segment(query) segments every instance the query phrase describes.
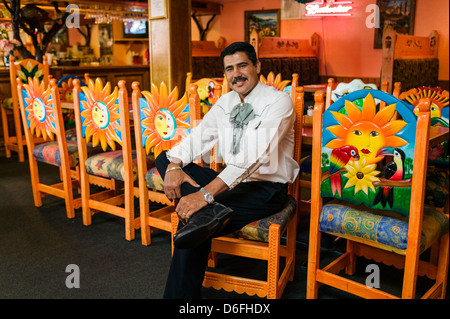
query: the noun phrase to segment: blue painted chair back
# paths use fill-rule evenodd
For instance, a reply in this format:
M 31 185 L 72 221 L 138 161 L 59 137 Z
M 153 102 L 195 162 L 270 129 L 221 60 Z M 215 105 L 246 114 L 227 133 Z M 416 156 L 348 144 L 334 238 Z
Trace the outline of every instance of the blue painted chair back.
M 321 170 L 322 174 L 321 196 L 338 198 L 357 205 L 364 204 L 367 208 L 392 210 L 408 216 L 411 199 L 411 184 L 414 161 L 414 151 L 416 132 L 416 118 L 408 104 L 387 93 L 377 90 L 362 89 L 345 95 L 330 106 L 323 114 Z M 379 110 L 377 106 L 376 100 L 384 101 L 387 106 Z

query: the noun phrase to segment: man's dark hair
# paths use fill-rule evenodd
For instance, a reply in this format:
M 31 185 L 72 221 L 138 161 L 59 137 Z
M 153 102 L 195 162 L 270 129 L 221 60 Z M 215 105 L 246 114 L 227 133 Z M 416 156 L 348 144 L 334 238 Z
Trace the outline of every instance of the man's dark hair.
M 228 55 L 232 55 L 236 53 L 237 52 L 245 52 L 250 61 L 256 66 L 257 60 L 256 52 L 254 48 L 250 43 L 244 42 L 234 42 L 225 48 L 221 53 L 221 59 L 223 67 L 224 68 L 225 68 L 224 61 L 224 57 Z

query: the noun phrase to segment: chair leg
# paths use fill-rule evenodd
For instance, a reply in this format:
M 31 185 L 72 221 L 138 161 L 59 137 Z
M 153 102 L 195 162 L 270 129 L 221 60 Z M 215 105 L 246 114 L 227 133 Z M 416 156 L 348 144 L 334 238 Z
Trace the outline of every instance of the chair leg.
M 443 299 L 445 298 L 446 294 L 448 275 L 449 253 L 449 232 L 447 234 L 441 237 L 440 244 L 440 249 L 438 262 L 437 275 L 436 282 L 442 281 L 442 289 L 440 298 Z
M 9 135 L 8 120 L 7 111 L 4 107 L 0 106 L 1 110 L 1 115 L 3 131 L 4 143 L 6 159 L 11 157 L 11 152 L 8 147 L 9 141 Z
M 87 173 L 82 170 L 80 170 L 80 177 L 81 195 L 82 207 L 83 225 L 87 226 L 91 224 L 91 210 L 89 206 L 90 192 L 89 185 L 90 185 L 89 181 L 89 177 Z
M 134 191 L 132 183 L 131 185 L 125 186 L 124 202 L 125 212 L 125 234 L 126 240 L 130 240 L 128 241 L 134 240 L 135 236 L 135 229 L 134 206 Z
M 71 218 L 70 219 L 75 217 L 74 204 L 73 196 L 72 183 L 71 177 L 70 168 L 66 168 L 68 169 L 60 169 L 61 176 L 63 183 L 63 185 L 65 196 L 66 212 L 67 218 Z
M 21 127 L 21 121 L 19 112 L 18 108 L 14 108 L 13 111 L 14 122 L 16 135 L 17 149 L 19 159 L 19 163 L 24 161 L 24 148 L 23 137 Z
M 149 206 L 148 191 L 147 187 L 140 185 L 139 186 L 139 201 L 140 211 L 141 233 L 141 239 L 142 245 L 143 245 L 147 246 L 151 244 L 151 232 L 150 227 L 148 224 L 148 220 L 147 220 L 149 212 Z
M 278 291 L 279 265 L 280 254 L 279 251 L 279 245 L 281 237 L 280 225 L 272 224 L 269 228 L 269 254 L 268 267 L 267 282 L 268 288 L 267 299 L 276 299 L 278 296 Z
M 316 272 L 319 267 L 320 255 L 320 247 L 321 235 L 319 231 L 314 231 L 312 230 L 310 235 L 309 248 L 308 258 L 307 277 L 307 299 L 318 299 L 318 288 L 319 286 L 316 280 Z M 313 229 L 313 227 L 310 228 Z
M 38 164 L 36 160 L 31 156 L 30 157 L 30 162 L 29 160 L 30 170 L 30 175 L 32 188 L 34 203 L 36 207 L 41 207 L 42 205 L 42 194 L 39 190 L 39 181 Z
M 356 270 L 356 256 L 354 251 L 356 243 L 353 242 L 349 240 L 347 240 L 347 248 L 346 250 L 349 254 L 349 261 L 347 265 L 346 264 L 345 273 L 348 275 L 354 275 L 354 274 Z

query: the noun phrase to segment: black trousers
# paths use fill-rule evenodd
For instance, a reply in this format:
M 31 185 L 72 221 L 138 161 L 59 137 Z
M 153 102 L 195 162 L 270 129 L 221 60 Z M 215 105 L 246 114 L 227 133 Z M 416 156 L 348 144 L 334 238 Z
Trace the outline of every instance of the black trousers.
M 232 189 L 224 192 L 215 197 L 215 201 L 233 209 L 234 215 L 224 230 L 214 236 L 225 235 L 237 230 L 252 222 L 269 216 L 280 211 L 284 207 L 287 197 L 287 184 L 267 182 L 242 182 Z M 197 247 L 190 249 L 174 249 L 164 294 L 164 298 L 201 298 L 201 288 L 207 264 L 208 255 L 211 249 L 211 238 Z M 219 174 L 213 170 L 191 163 L 182 169 L 203 188 Z M 164 180 L 166 168 L 170 163 L 166 156 L 166 152 L 162 152 L 156 160 L 156 168 Z M 181 194 L 184 196 L 200 190 L 185 182 L 181 187 Z M 180 221 L 179 229 L 184 225 Z

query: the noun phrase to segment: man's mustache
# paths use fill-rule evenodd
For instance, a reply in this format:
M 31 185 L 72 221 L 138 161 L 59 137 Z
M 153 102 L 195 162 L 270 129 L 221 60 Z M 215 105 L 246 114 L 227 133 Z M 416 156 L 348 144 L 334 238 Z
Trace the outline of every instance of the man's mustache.
M 239 81 L 243 81 L 247 80 L 247 78 L 242 76 L 237 76 L 239 77 L 234 78 L 232 82 L 233 85 L 237 83 Z

